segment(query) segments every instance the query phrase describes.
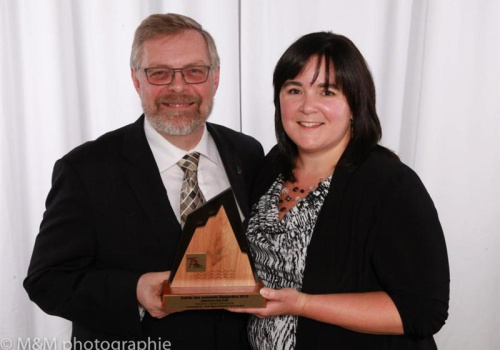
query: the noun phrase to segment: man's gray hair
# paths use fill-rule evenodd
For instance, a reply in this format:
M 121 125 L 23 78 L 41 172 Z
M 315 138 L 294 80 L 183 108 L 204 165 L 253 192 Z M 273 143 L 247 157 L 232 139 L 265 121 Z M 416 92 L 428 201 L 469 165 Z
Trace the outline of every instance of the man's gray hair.
M 204 30 L 200 24 L 191 18 L 179 14 L 169 13 L 167 14 L 154 14 L 144 19 L 136 30 L 132 47 L 130 61 L 130 65 L 131 69 L 137 69 L 139 67 L 143 52 L 143 46 L 144 42 L 158 36 L 167 35 L 173 35 L 181 33 L 187 30 L 194 30 L 198 32 L 202 35 L 206 42 L 211 62 L 211 66 L 215 69 L 219 67 L 220 61 L 214 39 L 208 32 Z

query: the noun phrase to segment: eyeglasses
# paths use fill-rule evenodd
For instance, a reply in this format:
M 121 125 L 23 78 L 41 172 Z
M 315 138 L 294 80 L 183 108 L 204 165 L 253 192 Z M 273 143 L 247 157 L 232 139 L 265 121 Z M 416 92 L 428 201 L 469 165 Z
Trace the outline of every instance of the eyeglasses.
M 166 85 L 170 84 L 174 80 L 175 72 L 179 71 L 182 76 L 184 81 L 188 84 L 199 84 L 203 83 L 207 81 L 209 72 L 212 67 L 210 66 L 191 66 L 182 68 L 173 69 L 175 68 L 157 67 L 144 68 L 140 67 L 136 70 L 142 70 L 145 74 L 149 83 L 153 85 Z

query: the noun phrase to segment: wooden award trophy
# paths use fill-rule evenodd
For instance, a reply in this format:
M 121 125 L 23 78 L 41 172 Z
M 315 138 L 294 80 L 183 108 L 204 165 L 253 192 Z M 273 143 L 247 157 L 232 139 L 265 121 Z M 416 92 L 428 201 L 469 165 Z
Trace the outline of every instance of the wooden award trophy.
M 171 272 L 169 280 L 164 282 L 162 297 L 163 306 L 164 310 L 215 309 L 220 309 L 230 307 L 265 307 L 265 299 L 258 293 L 263 286 L 257 277 L 244 234 L 237 206 L 231 189 L 228 189 L 212 199 L 199 208 L 189 214 L 186 220 L 175 260 Z

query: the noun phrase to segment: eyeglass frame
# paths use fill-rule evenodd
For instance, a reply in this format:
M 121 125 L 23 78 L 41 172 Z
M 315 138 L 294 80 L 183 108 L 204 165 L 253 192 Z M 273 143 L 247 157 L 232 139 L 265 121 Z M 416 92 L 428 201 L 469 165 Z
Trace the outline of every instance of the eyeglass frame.
M 210 71 L 210 70 L 214 69 L 212 65 L 195 65 L 191 66 L 187 66 L 182 68 L 172 68 L 157 66 L 159 67 L 137 67 L 136 70 L 144 72 L 147 80 L 149 84 L 157 86 L 161 86 L 170 85 L 173 81 L 175 77 L 175 72 L 180 72 L 183 80 L 186 84 L 194 85 L 199 84 L 205 83 L 208 79 Z M 167 69 L 172 71 L 173 73 L 170 82 L 163 84 L 152 83 L 149 79 L 149 76 L 147 72 L 147 71 L 151 69 Z M 196 68 L 194 67 L 199 67 L 208 68 L 208 69 L 205 80 L 200 82 L 194 83 L 190 83 L 186 81 L 184 74 L 182 71 L 185 69 L 192 68 Z

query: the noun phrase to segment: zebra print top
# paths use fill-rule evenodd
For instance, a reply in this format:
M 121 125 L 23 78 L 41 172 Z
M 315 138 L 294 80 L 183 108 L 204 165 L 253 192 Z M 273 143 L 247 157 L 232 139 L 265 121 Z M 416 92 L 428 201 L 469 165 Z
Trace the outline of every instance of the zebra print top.
M 281 174 L 270 188 L 253 207 L 247 230 L 247 236 L 258 274 L 265 286 L 275 289 L 290 288 L 301 290 L 307 250 L 313 232 L 317 217 L 330 188 L 331 176 L 325 180 L 312 192 L 290 209 L 280 221 L 278 209 L 281 191 L 284 181 Z M 254 316 L 250 317 L 248 325 L 249 340 L 253 349 L 266 350 L 294 349 L 298 316 L 283 315 L 261 319 Z

